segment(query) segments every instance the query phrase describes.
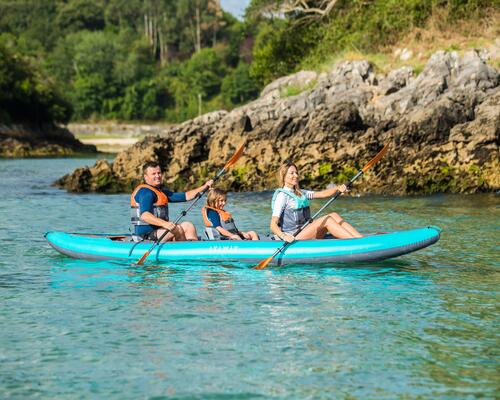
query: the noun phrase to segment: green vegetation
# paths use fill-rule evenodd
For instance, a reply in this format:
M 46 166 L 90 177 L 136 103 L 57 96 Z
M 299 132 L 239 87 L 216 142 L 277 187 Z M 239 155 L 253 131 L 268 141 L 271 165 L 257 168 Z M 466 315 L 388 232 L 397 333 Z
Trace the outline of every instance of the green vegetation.
M 230 109 L 256 98 L 264 85 L 277 78 L 307 68 L 322 71 L 341 59 L 367 59 L 383 72 L 391 62 L 390 47 L 414 31 L 411 45 L 422 47 L 423 58 L 412 60 L 420 71 L 428 54 L 425 45 L 436 43 L 435 37 L 441 30 L 454 29 L 470 36 L 470 43 L 482 41 L 480 31 L 490 25 L 497 26 L 490 31 L 492 37 L 498 37 L 498 26 L 482 22 L 499 15 L 499 0 L 337 0 L 328 14 L 320 16 L 296 9 L 292 11 L 282 10 L 291 1 L 275 0 L 251 0 L 244 21 L 239 21 L 221 9 L 217 0 L 0 0 L 0 121 L 5 123 L 26 122 L 35 123 L 58 122 L 63 123 L 69 120 L 139 120 L 179 122 L 207 112 L 222 108 Z M 451 50 L 463 48 L 462 40 L 438 43 Z M 282 96 L 293 96 L 308 88 L 290 87 L 283 90 Z M 324 7 L 324 1 L 308 0 L 299 3 L 314 7 Z
M 280 97 L 283 98 L 294 96 L 295 96 L 303 92 L 311 89 L 315 87 L 317 83 L 317 80 L 313 80 L 308 83 L 307 84 L 302 86 L 291 84 L 282 89 L 280 93 Z
M 17 122 L 21 119 L 30 122 L 81 120 L 165 120 L 177 122 L 223 107 L 230 108 L 257 97 L 260 88 L 249 74 L 249 51 L 242 42 L 252 35 L 246 25 L 221 9 L 218 0 L 200 0 L 0 0 L 0 91 L 0 117 L 3 123 Z
M 303 69 L 312 69 L 317 70 L 328 69 L 340 59 L 358 58 L 369 59 L 382 71 L 386 73 L 387 56 L 392 46 L 405 39 L 405 35 L 415 31 L 415 39 L 420 47 L 432 47 L 434 42 L 445 48 L 449 46 L 459 50 L 464 47 L 435 41 L 441 32 L 449 30 L 453 36 L 458 30 L 457 35 L 469 35 L 471 43 L 490 25 L 495 27 L 491 33 L 492 41 L 499 33 L 495 17 L 499 15 L 500 3 L 496 0 L 343 0 L 338 0 L 329 14 L 323 16 L 298 10 L 304 3 L 312 7 L 317 7 L 326 2 L 315 1 L 293 2 L 298 7 L 287 13 L 285 19 L 260 17 L 260 25 L 253 53 L 254 57 L 251 67 L 251 73 L 261 83 L 266 84 L 279 77 Z M 259 14 L 259 10 L 266 10 L 268 16 L 273 14 L 269 10 L 283 9 L 285 1 L 267 0 L 253 0 L 247 14 L 255 16 Z M 461 21 L 472 21 L 472 24 L 460 26 Z M 429 31 L 428 37 L 419 30 Z
M 52 82 L 41 75 L 39 65 L 33 60 L 16 53 L 11 43 L 5 39 L 0 41 L 0 121 L 9 124 L 22 122 L 26 120 L 38 125 L 54 122 L 67 122 L 72 114 L 71 105 L 65 100 Z
M 427 171 L 412 175 L 406 176 L 406 186 L 405 188 L 408 193 L 430 194 L 437 193 L 467 193 L 475 190 L 484 191 L 488 191 L 488 186 L 482 170 L 478 165 L 472 164 L 466 169 L 461 170 L 456 167 L 449 165 L 443 160 L 440 167 L 431 171 Z

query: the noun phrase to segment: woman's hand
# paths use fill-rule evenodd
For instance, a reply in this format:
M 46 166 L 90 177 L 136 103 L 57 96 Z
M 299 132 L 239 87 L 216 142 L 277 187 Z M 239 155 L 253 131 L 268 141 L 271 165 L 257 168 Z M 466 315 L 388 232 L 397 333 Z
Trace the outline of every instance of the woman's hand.
M 293 243 L 291 242 L 295 241 L 295 237 L 293 235 L 283 232 L 280 236 L 281 239 L 289 243 Z
M 236 234 L 234 234 L 230 236 L 230 239 L 233 240 L 242 240 L 240 236 Z

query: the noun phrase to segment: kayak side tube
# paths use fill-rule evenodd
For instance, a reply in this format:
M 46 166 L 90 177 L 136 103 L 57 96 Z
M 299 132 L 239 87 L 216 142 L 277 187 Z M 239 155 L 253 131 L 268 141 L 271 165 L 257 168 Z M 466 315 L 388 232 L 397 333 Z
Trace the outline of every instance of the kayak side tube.
M 413 252 L 431 245 L 440 239 L 441 229 L 433 225 L 423 228 L 366 236 L 362 238 L 348 239 L 298 240 L 288 246 L 272 263 L 279 265 L 305 263 L 305 264 L 339 262 L 343 263 L 373 261 L 396 257 Z M 234 241 L 225 240 L 221 241 L 173 242 L 163 243 L 157 246 L 148 257 L 148 261 L 155 262 L 183 261 L 234 262 L 256 263 L 271 255 L 283 242 L 279 241 Z M 75 258 L 93 260 L 113 259 L 118 260 L 137 261 L 151 246 L 151 242 L 139 243 L 117 240 L 110 235 L 69 233 L 54 231 L 48 231 L 45 236 L 50 245 L 62 254 Z M 128 234 L 121 237 L 127 238 Z

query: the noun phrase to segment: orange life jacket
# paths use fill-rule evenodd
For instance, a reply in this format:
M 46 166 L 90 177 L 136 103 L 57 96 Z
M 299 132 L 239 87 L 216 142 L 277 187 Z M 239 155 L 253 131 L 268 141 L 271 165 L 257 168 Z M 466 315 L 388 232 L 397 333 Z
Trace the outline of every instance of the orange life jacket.
M 217 238 L 220 234 L 213 226 L 212 222 L 208 218 L 208 209 L 212 210 L 218 213 L 221 223 L 221 227 L 229 232 L 237 234 L 239 232 L 236 226 L 231 214 L 227 211 L 208 206 L 204 206 L 202 209 L 202 214 L 205 225 L 206 226 L 205 231 L 210 239 Z
M 157 198 L 156 202 L 153 205 L 153 214 L 154 216 L 168 221 L 169 217 L 168 212 L 168 198 L 164 192 L 150 185 L 146 184 L 141 184 L 136 187 L 131 195 L 130 201 L 131 211 L 131 220 L 132 226 L 146 225 L 150 225 L 142 220 L 140 214 L 139 204 L 136 202 L 135 197 L 139 190 L 143 188 L 149 189 L 154 192 Z

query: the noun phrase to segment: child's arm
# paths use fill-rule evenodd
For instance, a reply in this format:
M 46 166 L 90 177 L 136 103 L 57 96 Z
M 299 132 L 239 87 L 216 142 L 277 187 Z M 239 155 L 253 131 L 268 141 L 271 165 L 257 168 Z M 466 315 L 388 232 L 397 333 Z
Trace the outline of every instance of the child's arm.
M 235 234 L 232 233 L 225 229 L 220 226 L 219 226 L 215 228 L 220 234 L 231 239 L 236 240 L 241 240 L 241 238 L 239 235 Z

